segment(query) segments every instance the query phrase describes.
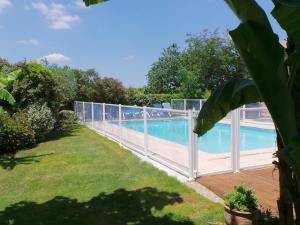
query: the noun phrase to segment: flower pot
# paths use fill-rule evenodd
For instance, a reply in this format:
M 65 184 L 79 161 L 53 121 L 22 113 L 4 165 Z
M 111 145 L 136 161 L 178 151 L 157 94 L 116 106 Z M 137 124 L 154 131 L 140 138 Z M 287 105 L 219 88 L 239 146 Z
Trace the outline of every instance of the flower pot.
M 233 210 L 232 210 L 227 206 L 225 206 L 224 209 L 224 213 L 225 221 L 226 225 L 255 225 L 259 214 L 259 211 L 257 210 L 253 212 L 244 212 Z

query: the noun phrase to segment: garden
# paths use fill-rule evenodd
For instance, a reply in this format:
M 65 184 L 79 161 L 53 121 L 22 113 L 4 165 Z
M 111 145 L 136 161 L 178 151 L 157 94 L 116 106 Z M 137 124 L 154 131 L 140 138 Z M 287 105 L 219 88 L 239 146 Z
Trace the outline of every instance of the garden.
M 121 82 L 113 78 L 101 76 L 93 69 L 84 70 L 71 68 L 67 66 L 52 65 L 47 62 L 24 61 L 12 64 L 5 59 L 0 59 L 0 182 L 0 224 L 28 225 L 49 224 L 221 224 L 224 220 L 224 211 L 226 224 L 242 224 L 246 219 L 248 224 L 274 224 L 291 225 L 298 224 L 300 215 L 299 194 L 300 165 L 299 118 L 300 36 L 298 26 L 300 22 L 299 2 L 290 0 L 273 0 L 275 7 L 271 14 L 286 32 L 288 37 L 283 45 L 274 31 L 264 10 L 253 0 L 242 1 L 234 0 L 225 0 L 241 22 L 235 30 L 228 32 L 232 38 L 205 31 L 199 35 L 187 36 L 187 48 L 181 51 L 176 44 L 171 44 L 152 65 L 147 75 L 148 84 L 142 88 L 125 88 Z M 245 188 L 242 184 L 224 197 L 225 206 L 211 202 L 175 179 L 139 159 L 113 142 L 78 124 L 78 119 L 73 111 L 75 101 L 82 101 L 149 106 L 183 96 L 187 98 L 208 98 L 200 111 L 194 131 L 197 135 L 202 136 L 231 111 L 243 105 L 258 102 L 264 102 L 272 118 L 276 128 L 277 151 L 274 156 L 274 166 L 279 172 L 280 196 L 278 200 L 279 221 L 266 213 L 265 217 L 256 218 L 258 207 L 255 191 Z M 108 0 L 85 0 L 86 5 L 105 2 Z

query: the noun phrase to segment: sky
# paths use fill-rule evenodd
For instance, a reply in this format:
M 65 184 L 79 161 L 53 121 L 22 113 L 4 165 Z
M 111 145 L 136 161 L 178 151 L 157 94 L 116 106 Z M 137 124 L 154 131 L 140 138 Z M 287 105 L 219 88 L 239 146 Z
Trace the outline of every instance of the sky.
M 36 60 L 47 59 L 48 62 L 82 69 L 95 68 L 101 76 L 113 77 L 121 80 L 126 87 L 140 87 L 146 84 L 146 75 L 152 65 L 158 58 L 163 49 L 175 42 L 184 50 L 186 34 L 198 34 L 205 29 L 212 31 L 217 29 L 221 32 L 235 28 L 239 23 L 235 16 L 230 10 L 223 0 L 114 0 L 87 8 L 83 5 L 81 0 L 0 0 L 0 57 L 5 58 L 13 63 L 23 60 Z M 259 4 L 269 13 L 273 6 L 271 0 L 258 0 Z M 281 39 L 285 39 L 285 34 L 274 20 L 271 20 L 274 31 L 278 33 Z

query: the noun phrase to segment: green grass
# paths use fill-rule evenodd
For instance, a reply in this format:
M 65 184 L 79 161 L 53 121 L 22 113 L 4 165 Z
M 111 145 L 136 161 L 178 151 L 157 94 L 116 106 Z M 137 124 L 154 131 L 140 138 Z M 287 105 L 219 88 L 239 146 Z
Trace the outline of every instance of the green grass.
M 207 221 L 221 221 L 223 210 L 221 205 L 215 204 L 186 187 L 175 179 L 168 176 L 163 172 L 142 161 L 129 152 L 121 148 L 116 144 L 84 127 L 78 126 L 72 132 L 55 137 L 50 141 L 41 144 L 30 150 L 19 152 L 15 158 L 0 157 L 0 225 L 90 225 L 147 224 L 151 225 L 174 224 L 207 224 Z

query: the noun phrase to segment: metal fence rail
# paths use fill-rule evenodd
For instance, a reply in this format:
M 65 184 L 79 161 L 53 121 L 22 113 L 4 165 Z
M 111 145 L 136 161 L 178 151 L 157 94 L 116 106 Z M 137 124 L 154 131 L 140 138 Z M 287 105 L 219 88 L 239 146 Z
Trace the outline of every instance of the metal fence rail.
M 186 110 L 164 109 L 88 102 L 75 102 L 75 112 L 81 123 L 109 138 L 144 157 L 157 162 L 191 179 L 204 175 L 227 172 L 231 171 L 235 172 L 244 169 L 270 165 L 272 161 L 272 155 L 276 148 L 274 139 L 274 146 L 263 145 L 272 142 L 273 137 L 271 132 L 274 132 L 274 127 L 270 115 L 265 107 L 255 107 L 250 108 L 244 107 L 233 111 L 226 116 L 213 130 L 208 132 L 204 137 L 198 138 L 193 132 L 198 111 L 194 110 Z M 198 101 L 201 107 L 203 102 Z M 257 141 L 263 144 L 258 146 Z

